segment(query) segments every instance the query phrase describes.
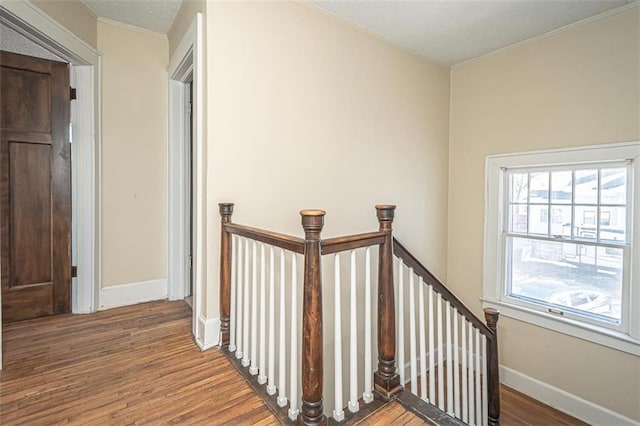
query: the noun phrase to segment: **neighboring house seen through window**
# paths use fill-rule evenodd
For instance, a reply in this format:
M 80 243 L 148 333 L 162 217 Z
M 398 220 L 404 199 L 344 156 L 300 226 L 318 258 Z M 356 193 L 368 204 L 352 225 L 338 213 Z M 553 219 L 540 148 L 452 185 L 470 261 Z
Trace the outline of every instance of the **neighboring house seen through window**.
M 488 305 L 499 304 L 506 315 L 637 354 L 640 347 L 639 335 L 640 247 L 638 206 L 640 143 L 487 157 L 487 204 L 485 234 L 485 267 L 484 298 Z

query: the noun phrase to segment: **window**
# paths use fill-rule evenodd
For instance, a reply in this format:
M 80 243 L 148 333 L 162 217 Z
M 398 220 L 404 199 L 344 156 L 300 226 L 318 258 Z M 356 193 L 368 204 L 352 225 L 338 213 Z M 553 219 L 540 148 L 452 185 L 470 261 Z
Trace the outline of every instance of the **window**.
M 635 143 L 487 157 L 487 204 L 485 231 L 484 299 L 487 305 L 500 305 L 503 314 L 640 355 L 639 322 L 640 304 L 639 300 L 640 250 L 634 250 L 634 242 L 640 243 L 639 197 L 640 182 L 640 144 Z

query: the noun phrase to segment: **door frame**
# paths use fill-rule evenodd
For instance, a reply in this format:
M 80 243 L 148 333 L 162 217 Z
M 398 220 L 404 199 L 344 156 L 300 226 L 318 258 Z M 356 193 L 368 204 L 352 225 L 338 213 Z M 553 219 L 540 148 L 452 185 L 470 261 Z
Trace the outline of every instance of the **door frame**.
M 75 223 L 74 228 L 77 232 L 72 237 L 72 254 L 78 270 L 78 277 L 71 280 L 72 313 L 90 313 L 96 311 L 100 271 L 99 252 L 100 206 L 100 150 L 101 128 L 100 118 L 101 58 L 100 53 L 27 0 L 8 1 L 0 4 L 0 22 L 71 64 L 71 74 L 75 81 L 77 91 L 72 126 L 72 174 L 76 175 L 72 180 L 72 219 Z M 1 333 L 0 335 L 0 369 L 1 367 Z
M 187 192 L 189 178 L 188 174 L 187 161 L 189 137 L 193 137 L 193 184 L 192 193 L 194 206 L 192 219 L 194 236 L 192 256 L 193 282 L 193 306 L 192 332 L 198 345 L 203 349 L 205 340 L 203 308 L 203 275 L 205 262 L 204 255 L 205 234 L 204 230 L 205 206 L 204 180 L 205 173 L 203 129 L 204 71 L 203 40 L 203 15 L 198 12 L 173 54 L 167 67 L 169 80 L 168 95 L 169 134 L 168 149 L 168 300 L 183 300 L 188 293 L 188 275 L 187 260 L 189 196 Z M 189 128 L 189 115 L 186 102 L 188 95 L 190 81 L 193 81 L 193 97 L 192 101 L 193 133 Z

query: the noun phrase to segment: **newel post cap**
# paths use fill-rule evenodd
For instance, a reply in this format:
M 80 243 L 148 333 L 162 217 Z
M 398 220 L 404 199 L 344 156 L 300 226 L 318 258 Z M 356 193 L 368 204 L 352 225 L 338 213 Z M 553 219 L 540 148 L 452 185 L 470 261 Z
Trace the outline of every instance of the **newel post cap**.
M 308 209 L 300 211 L 302 225 L 305 231 L 314 231 L 318 232 L 322 230 L 324 223 L 324 217 L 327 213 L 323 210 L 313 209 Z
M 379 221 L 393 221 L 395 214 L 396 205 L 384 204 L 374 206 L 376 207 L 377 217 Z
M 233 212 L 234 203 L 219 203 L 219 211 L 221 215 L 231 215 Z

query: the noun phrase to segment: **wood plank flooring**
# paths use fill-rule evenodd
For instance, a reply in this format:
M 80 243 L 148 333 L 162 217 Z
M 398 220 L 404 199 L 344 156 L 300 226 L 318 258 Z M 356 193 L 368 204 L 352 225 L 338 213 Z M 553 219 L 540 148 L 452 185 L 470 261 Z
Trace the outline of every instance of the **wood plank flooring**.
M 64 315 L 9 324 L 3 329 L 4 369 L 0 374 L 0 425 L 24 424 L 35 425 L 70 424 L 84 425 L 165 424 L 172 423 L 193 424 L 278 424 L 269 410 L 218 350 L 201 352 L 191 339 L 191 311 L 184 302 L 153 302 L 147 304 L 105 311 L 90 315 Z
M 92 315 L 64 315 L 6 324 L 3 331 L 4 370 L 0 372 L 0 425 L 41 425 L 72 424 L 76 425 L 183 424 L 211 425 L 226 424 L 253 424 L 266 425 L 279 423 L 268 408 L 220 351 L 215 349 L 201 352 L 191 339 L 191 309 L 183 302 L 162 301 L 100 312 Z M 585 425 L 575 419 L 509 388 L 501 387 L 503 426 L 552 425 Z M 396 402 L 392 402 L 353 424 L 368 425 L 417 425 L 425 422 Z

